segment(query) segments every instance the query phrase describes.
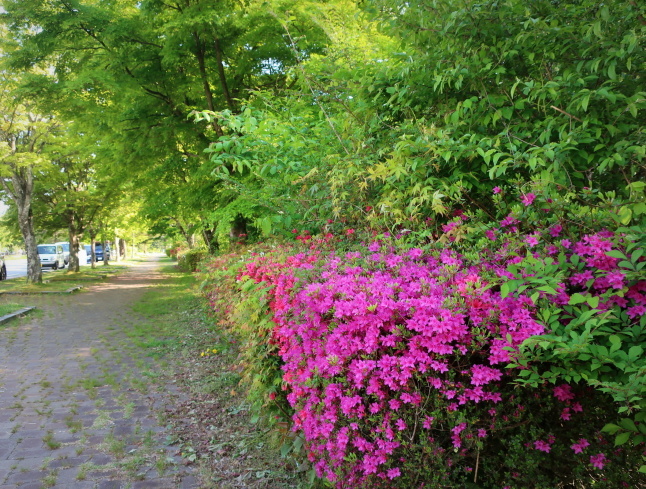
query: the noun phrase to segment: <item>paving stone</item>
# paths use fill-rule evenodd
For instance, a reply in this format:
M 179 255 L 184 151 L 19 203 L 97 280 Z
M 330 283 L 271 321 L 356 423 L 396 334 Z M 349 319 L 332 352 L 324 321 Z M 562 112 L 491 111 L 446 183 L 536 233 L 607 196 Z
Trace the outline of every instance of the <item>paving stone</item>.
M 39 481 L 44 477 L 47 476 L 47 472 L 43 471 L 28 471 L 20 472 L 22 471 L 14 472 L 15 472 L 11 474 L 6 478 L 6 483 L 11 484 L 20 484 L 28 482 Z
M 67 467 L 76 467 L 85 463 L 90 460 L 90 456 L 78 456 L 76 457 L 68 457 L 64 458 L 56 459 L 50 462 L 48 466 L 51 470 L 52 469 Z
M 64 487 L 66 488 L 75 483 L 79 481 L 77 477 L 79 472 L 77 467 L 64 469 L 59 470 L 57 474 L 56 485 L 58 487 Z
M 193 476 L 187 476 L 182 479 L 179 489 L 198 489 L 200 488 L 200 484 L 197 478 Z
M 29 482 L 31 483 L 21 484 L 18 487 L 21 489 L 43 489 L 44 485 L 40 482 Z
M 146 481 L 137 481 L 132 484 L 132 489 L 168 489 L 176 486 L 169 480 L 148 480 Z
M 107 481 L 102 481 L 97 485 L 97 489 L 122 489 L 122 487 L 124 487 L 126 483 L 121 481 L 115 480 L 111 480 Z
M 93 481 L 77 481 L 70 484 L 66 486 L 65 485 L 65 489 L 95 489 L 97 484 Z

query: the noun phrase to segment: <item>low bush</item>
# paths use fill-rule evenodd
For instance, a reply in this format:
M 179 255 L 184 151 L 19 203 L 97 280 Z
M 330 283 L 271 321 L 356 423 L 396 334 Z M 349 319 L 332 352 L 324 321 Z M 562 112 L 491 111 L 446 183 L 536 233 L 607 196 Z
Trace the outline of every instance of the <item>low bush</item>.
M 165 249 L 165 252 L 168 257 L 175 259 L 177 259 L 179 253 L 181 253 L 182 249 L 181 247 L 177 246 L 174 247 Z
M 560 202 L 526 193 L 512 209 L 499 208 L 508 215 L 495 223 L 457 213 L 424 248 L 405 244 L 422 240 L 384 234 L 362 241 L 349 229 L 342 238 L 299 234 L 295 245 L 263 248 L 254 253 L 221 257 L 209 267 L 208 289 L 216 314 L 240 335 L 251 397 L 268 421 L 282 428 L 289 422 L 293 431 L 286 453 L 301 446 L 317 474 L 340 487 L 477 487 L 482 488 L 639 487 L 645 428 L 643 416 L 646 282 L 643 278 L 644 229 L 616 226 L 615 231 L 587 229 L 583 218 L 574 227 L 558 208 Z
M 177 254 L 178 267 L 184 271 L 190 272 L 194 272 L 198 270 L 199 265 L 208 255 L 207 250 L 203 249 L 191 249 L 182 251 Z

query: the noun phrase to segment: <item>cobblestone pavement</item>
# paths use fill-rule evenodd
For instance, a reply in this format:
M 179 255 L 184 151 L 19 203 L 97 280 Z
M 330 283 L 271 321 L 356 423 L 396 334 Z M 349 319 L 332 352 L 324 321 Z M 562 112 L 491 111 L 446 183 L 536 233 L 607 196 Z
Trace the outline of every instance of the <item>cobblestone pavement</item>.
M 140 358 L 127 336 L 128 327 L 138 320 L 129 307 L 146 291 L 147 287 L 161 280 L 156 261 L 135 264 L 127 273 L 75 294 L 55 296 L 28 296 L 22 302 L 37 306 L 39 312 L 0 328 L 0 489 L 33 489 L 50 487 L 76 489 L 200 488 L 198 479 L 165 444 L 164 423 L 156 415 L 166 403 L 181 400 L 181 395 L 170 386 L 155 389 L 142 379 L 155 376 L 155 365 L 150 359 Z

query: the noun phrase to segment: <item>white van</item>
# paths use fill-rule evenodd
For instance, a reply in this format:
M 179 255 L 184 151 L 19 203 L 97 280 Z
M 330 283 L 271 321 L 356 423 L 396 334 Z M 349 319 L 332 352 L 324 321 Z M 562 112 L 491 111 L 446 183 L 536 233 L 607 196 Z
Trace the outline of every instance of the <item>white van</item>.
M 80 266 L 88 264 L 90 262 L 90 258 L 86 252 L 86 248 L 84 244 L 80 244 L 79 247 L 78 256 L 79 264 Z
M 64 260 L 66 267 L 69 263 L 70 249 L 70 243 L 68 242 L 58 242 L 54 244 L 56 245 L 60 245 L 62 247 L 64 256 Z
M 51 268 L 54 270 L 65 268 L 65 263 L 63 249 L 60 244 L 42 244 L 37 246 L 38 254 L 40 259 L 41 267 L 46 268 Z

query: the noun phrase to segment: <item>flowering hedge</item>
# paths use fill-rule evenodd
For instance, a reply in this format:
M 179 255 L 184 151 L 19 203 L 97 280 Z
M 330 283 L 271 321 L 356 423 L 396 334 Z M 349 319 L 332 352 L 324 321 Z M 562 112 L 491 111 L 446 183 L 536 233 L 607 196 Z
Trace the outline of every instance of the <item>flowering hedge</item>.
M 235 271 L 240 300 L 226 312 L 234 327 L 246 330 L 249 372 L 257 398 L 291 416 L 292 429 L 304 438 L 307 456 L 318 474 L 340 487 L 452 487 L 469 483 L 481 488 L 559 487 L 571 480 L 582 486 L 627 487 L 636 484 L 643 447 L 641 409 L 644 363 L 642 356 L 646 283 L 642 278 L 641 236 L 604 232 L 586 235 L 573 243 L 562 237 L 558 225 L 523 235 L 517 217 L 512 213 L 496 226 L 481 230 L 486 240 L 497 241 L 494 252 L 483 249 L 471 260 L 451 249 L 396 248 L 386 236 L 341 253 L 331 236 L 315 241 L 308 233 L 297 237 L 304 246 L 254 254 L 227 266 Z M 460 216 L 442 230 L 449 245 L 467 219 Z M 617 441 L 613 435 L 633 430 L 635 436 Z M 212 298 L 216 304 L 222 287 L 216 288 Z

